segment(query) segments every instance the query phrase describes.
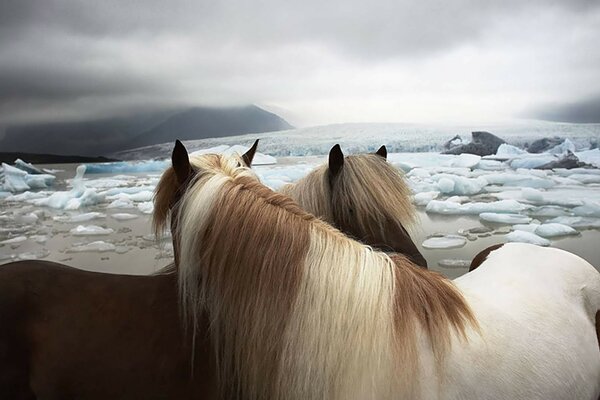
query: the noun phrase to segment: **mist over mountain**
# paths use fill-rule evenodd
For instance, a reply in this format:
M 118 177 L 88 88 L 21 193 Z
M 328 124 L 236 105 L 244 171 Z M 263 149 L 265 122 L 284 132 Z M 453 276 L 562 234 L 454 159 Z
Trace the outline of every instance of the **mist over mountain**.
M 0 152 L 18 152 L 93 156 L 109 154 L 131 148 L 173 141 L 177 139 L 188 140 L 281 130 L 293 128 L 285 120 L 256 106 L 219 108 L 197 107 L 185 109 L 175 109 L 138 113 L 129 116 L 72 122 L 58 122 L 8 126 L 4 136 L 0 141 Z

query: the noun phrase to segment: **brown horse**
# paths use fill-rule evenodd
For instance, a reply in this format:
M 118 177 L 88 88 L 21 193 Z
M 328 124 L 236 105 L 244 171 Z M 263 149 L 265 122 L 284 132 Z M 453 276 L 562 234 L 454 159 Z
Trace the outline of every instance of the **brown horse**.
M 319 167 L 297 182 L 283 187 L 281 192 L 293 198 L 302 208 L 338 228 L 348 235 L 381 250 L 400 253 L 407 256 L 418 265 L 427 268 L 427 262 L 412 240 L 407 230 L 413 227 L 417 218 L 415 208 L 411 201 L 411 193 L 402 173 L 387 162 L 387 149 L 382 145 L 375 154 L 352 155 L 345 157 L 337 143 L 330 151 L 328 163 Z
M 177 303 L 177 282 L 176 267 L 169 266 L 163 271 L 151 276 L 134 276 L 89 272 L 46 261 L 21 261 L 0 266 L 0 399 L 129 399 L 134 398 L 155 399 L 218 398 L 213 354 L 208 343 L 208 322 L 200 316 L 195 325 L 202 334 L 192 337 L 184 334 Z M 196 170 L 182 145 L 178 142 L 173 153 L 173 167 L 166 171 L 157 189 L 154 221 L 164 221 L 172 211 L 172 229 L 176 230 L 176 204 L 194 178 Z M 256 142 L 239 162 L 249 166 L 256 150 Z M 178 244 L 175 244 L 175 258 L 178 263 Z

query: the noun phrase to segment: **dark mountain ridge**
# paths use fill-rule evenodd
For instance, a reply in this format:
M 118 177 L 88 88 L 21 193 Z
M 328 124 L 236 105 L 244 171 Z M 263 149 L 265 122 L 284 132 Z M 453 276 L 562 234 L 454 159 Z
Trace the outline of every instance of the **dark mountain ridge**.
M 285 120 L 256 106 L 219 108 L 199 107 L 174 110 L 164 110 L 134 114 L 129 116 L 74 122 L 58 122 L 11 126 L 6 129 L 6 133 L 0 143 L 0 152 L 19 152 L 90 156 L 105 155 L 128 149 L 173 141 L 176 139 L 189 140 L 282 130 L 293 128 Z

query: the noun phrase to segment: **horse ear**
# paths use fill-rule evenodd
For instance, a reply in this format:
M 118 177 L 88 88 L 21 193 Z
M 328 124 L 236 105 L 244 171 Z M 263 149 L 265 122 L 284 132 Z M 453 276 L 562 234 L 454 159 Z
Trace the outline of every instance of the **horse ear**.
M 178 181 L 180 185 L 184 184 L 188 179 L 191 173 L 191 166 L 189 162 L 189 157 L 186 149 L 182 143 L 177 139 L 172 154 L 172 165 L 174 169 Z
M 244 163 L 247 167 L 251 167 L 252 161 L 256 151 L 259 141 L 259 139 L 257 139 L 248 151 L 242 155 L 242 159 Z
M 382 157 L 387 160 L 387 150 L 385 145 L 383 145 L 376 151 L 375 155 L 376 154 Z
M 335 144 L 330 151 L 329 156 L 329 170 L 330 176 L 334 176 L 338 174 L 342 168 L 344 164 L 344 157 L 343 153 L 339 144 Z

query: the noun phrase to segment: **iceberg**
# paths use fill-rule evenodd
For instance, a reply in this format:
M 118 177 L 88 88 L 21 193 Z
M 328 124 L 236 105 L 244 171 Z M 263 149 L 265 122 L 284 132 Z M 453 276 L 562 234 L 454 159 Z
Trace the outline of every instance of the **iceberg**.
M 25 178 L 28 174 L 26 172 L 19 169 L 11 166 L 5 163 L 2 163 L 3 175 L 3 181 L 4 179 L 3 188 L 4 190 L 10 192 L 20 192 L 25 191 L 30 189 L 30 186 L 26 183 Z
M 451 215 L 468 214 L 479 214 L 487 212 L 498 213 L 513 213 L 522 211 L 531 208 L 529 206 L 522 204 L 515 200 L 502 200 L 491 202 L 475 202 L 464 204 L 460 204 L 452 201 L 436 200 L 431 200 L 426 208 L 426 212 Z
M 153 213 L 153 209 L 154 207 L 153 202 L 149 201 L 150 202 L 142 202 L 137 204 L 137 208 L 144 214 L 151 214 Z
M 60 222 L 75 223 L 90 221 L 90 220 L 97 219 L 105 218 L 107 215 L 99 212 L 90 212 L 86 213 L 73 215 L 57 216 L 53 217 L 53 220 Z
M 441 249 L 458 248 L 462 247 L 466 244 L 467 240 L 463 236 L 455 235 L 447 235 L 442 237 L 432 237 L 425 240 L 422 244 L 423 247 L 427 249 Z
M 530 222 L 532 218 L 519 214 L 506 214 L 498 213 L 486 212 L 479 215 L 480 219 L 485 221 L 511 225 L 516 224 L 526 224 Z
M 441 267 L 446 268 L 469 268 L 472 261 L 468 260 L 458 259 L 443 259 L 438 261 L 438 265 Z
M 110 234 L 114 232 L 114 230 L 110 228 L 104 228 L 99 226 L 93 225 L 83 226 L 85 225 L 80 225 L 70 230 L 70 233 L 76 236 L 89 236 L 102 235 L 106 235 Z
M 117 247 L 113 244 L 102 241 L 95 241 L 87 244 L 77 244 L 66 250 L 67 253 L 94 252 L 102 252 L 115 251 Z
M 516 156 L 520 156 L 527 153 L 526 151 L 519 148 L 515 146 L 507 144 L 508 143 L 504 143 L 499 146 L 497 151 L 496 153 L 496 157 L 499 158 L 508 159 L 513 158 Z
M 120 221 L 125 221 L 138 218 L 138 215 L 126 213 L 116 213 L 109 215 L 114 219 Z
M 512 226 L 513 230 L 517 231 L 523 231 L 532 233 L 536 233 L 536 229 L 541 225 L 538 223 L 531 223 L 529 224 L 517 224 Z
M 155 172 L 163 171 L 171 165 L 170 160 L 146 160 L 148 161 L 130 162 L 123 161 L 104 163 L 93 163 L 85 164 L 87 174 L 98 174 L 121 173 L 132 173 Z
M 550 241 L 535 234 L 530 232 L 516 230 L 505 235 L 505 239 L 509 242 L 514 242 L 527 243 L 536 245 L 541 246 L 550 246 Z
M 535 234 L 546 238 L 551 237 L 571 235 L 576 235 L 580 233 L 571 227 L 570 226 L 556 223 L 546 223 L 536 227 Z
M 432 177 L 434 181 L 437 181 L 440 192 L 445 194 L 466 195 L 468 196 L 480 193 L 484 187 L 489 183 L 484 177 L 470 178 L 448 174 L 437 174 Z
M 600 218 L 600 202 L 584 201 L 584 205 L 576 207 L 572 210 L 574 214 L 578 216 L 591 217 L 595 217 Z
M 427 192 L 423 192 L 415 194 L 413 198 L 413 201 L 416 205 L 425 206 L 432 200 L 438 197 L 440 193 L 441 192 L 435 191 L 431 191 Z
M 17 158 L 14 163 L 16 168 L 20 169 L 28 173 L 29 174 L 44 174 L 44 172 L 31 164 L 24 161 L 18 158 Z
M 547 221 L 547 223 L 555 223 L 560 224 L 567 225 L 573 228 L 580 229 L 600 229 L 600 218 L 581 217 L 567 216 L 560 216 Z
M 21 243 L 27 240 L 27 237 L 25 236 L 18 236 L 13 238 L 0 241 L 0 244 L 5 245 L 9 244 L 12 245 Z

